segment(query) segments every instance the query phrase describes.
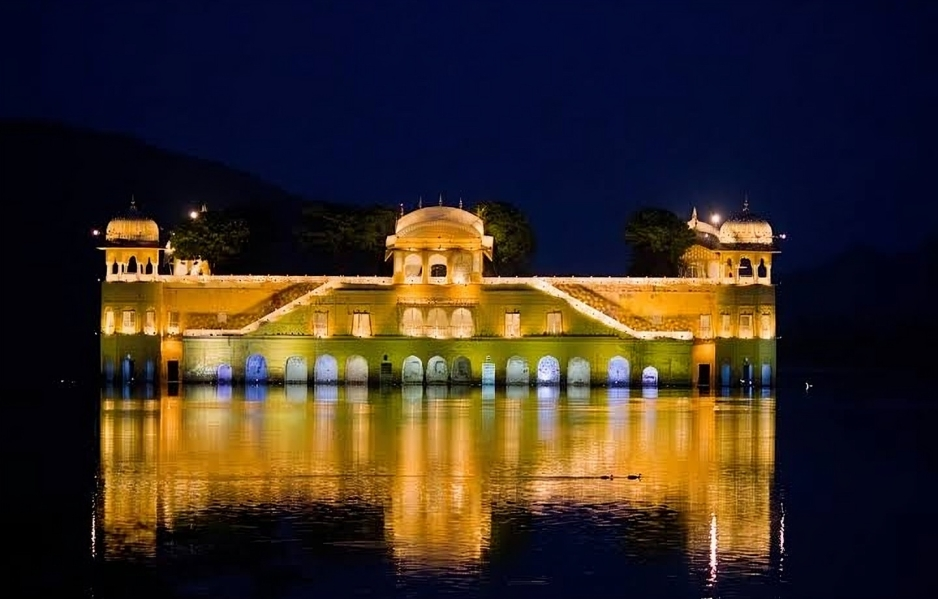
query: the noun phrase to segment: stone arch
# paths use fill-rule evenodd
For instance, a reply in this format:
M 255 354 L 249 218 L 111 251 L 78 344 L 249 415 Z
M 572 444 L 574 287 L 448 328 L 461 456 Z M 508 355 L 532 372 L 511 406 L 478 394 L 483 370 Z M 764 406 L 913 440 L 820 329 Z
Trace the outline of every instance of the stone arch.
M 653 366 L 646 366 L 642 372 L 642 387 L 658 387 L 659 375 L 657 368 Z
M 422 385 L 424 378 L 423 366 L 422 362 L 418 357 L 411 355 L 404 359 L 402 366 L 402 384 L 407 385 Z
M 369 366 L 366 358 L 360 355 L 352 355 L 347 358 L 346 365 L 346 383 L 354 385 L 367 385 L 369 381 Z
M 515 355 L 508 359 L 506 367 L 506 385 L 529 385 L 529 367 L 526 359 L 520 356 Z
M 450 375 L 452 383 L 457 384 L 471 384 L 472 380 L 472 371 L 470 359 L 464 356 L 458 356 L 453 361 Z
M 418 283 L 422 281 L 423 269 L 423 263 L 422 256 L 417 253 L 409 253 L 404 260 L 403 267 L 405 282 L 414 283 Z
M 136 256 L 130 256 L 127 262 L 126 267 L 126 273 L 132 274 L 138 272 L 138 264 Z
M 111 264 L 110 274 L 116 275 L 120 273 L 120 266 L 118 262 L 115 262 Z
M 402 316 L 402 333 L 406 336 L 421 336 L 424 330 L 424 322 L 422 310 L 416 307 L 408 307 L 404 309 Z
M 469 338 L 473 336 L 474 330 L 473 316 L 471 311 L 467 308 L 463 307 L 459 307 L 454 310 L 451 319 L 451 323 L 450 327 L 453 337 L 460 338 Z
M 566 378 L 568 386 L 589 386 L 591 377 L 590 368 L 590 364 L 586 359 L 579 357 L 574 357 L 569 360 L 567 368 L 567 376 Z
M 426 376 L 426 382 L 428 385 L 433 384 L 446 384 L 449 379 L 449 374 L 447 364 L 445 359 L 438 355 L 430 358 L 427 363 Z
M 329 354 L 322 354 L 316 358 L 314 365 L 314 383 L 336 384 L 338 380 L 338 368 L 336 358 Z
M 560 381 L 560 370 L 559 361 L 554 356 L 544 356 L 538 361 L 537 370 L 537 383 L 540 385 L 559 385 Z
M 151 259 L 149 257 L 146 264 L 144 268 L 144 274 L 150 275 L 154 274 L 154 266 Z
M 226 363 L 223 363 L 218 366 L 216 370 L 216 379 L 219 384 L 231 384 L 233 377 L 233 371 L 231 365 Z
M 286 359 L 284 381 L 287 383 L 306 383 L 308 380 L 308 367 L 306 358 L 301 356 L 291 356 Z
M 245 372 L 245 378 L 248 383 L 263 383 L 267 382 L 268 374 L 267 362 L 264 356 L 260 354 L 252 354 L 246 359 Z
M 630 382 L 630 365 L 628 360 L 621 356 L 616 356 L 611 358 L 608 364 L 607 380 L 607 384 L 611 386 L 629 386 Z
M 430 309 L 427 316 L 426 329 L 429 337 L 438 338 L 447 338 L 449 331 L 449 320 L 445 311 L 443 308 L 436 307 Z
M 751 261 L 748 257 L 744 257 L 739 260 L 738 267 L 738 277 L 742 278 L 745 277 L 753 278 L 753 266 Z
M 448 273 L 448 261 L 446 256 L 442 254 L 434 254 L 429 257 L 428 264 L 430 270 L 429 275 L 432 282 L 444 282 Z
M 756 272 L 758 278 L 762 279 L 767 277 L 768 271 L 764 258 L 760 258 L 759 263 L 757 267 Z

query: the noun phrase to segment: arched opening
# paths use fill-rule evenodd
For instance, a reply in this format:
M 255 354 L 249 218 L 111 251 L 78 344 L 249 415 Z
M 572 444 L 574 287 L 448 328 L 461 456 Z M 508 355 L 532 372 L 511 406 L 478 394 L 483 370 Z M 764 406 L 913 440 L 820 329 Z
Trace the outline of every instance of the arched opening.
M 433 356 L 427 361 L 426 382 L 429 385 L 447 384 L 449 378 L 448 367 L 445 359 L 440 356 Z
M 433 264 L 430 268 L 430 274 L 431 278 L 445 278 L 447 274 L 447 266 L 444 264 Z
M 741 385 L 748 387 L 753 385 L 753 380 L 754 376 L 753 371 L 753 365 L 746 359 L 742 366 L 742 374 Z
M 144 369 L 144 381 L 148 383 L 153 383 L 156 378 L 156 371 L 155 362 L 152 358 L 148 358 L 145 362 Z
M 733 278 L 734 275 L 733 270 L 733 262 L 731 258 L 728 258 L 726 262 L 726 277 L 731 278 Z
M 422 385 L 424 377 L 422 361 L 418 357 L 411 355 L 403 360 L 402 371 L 402 384 L 407 385 Z
M 720 383 L 722 387 L 727 387 L 731 386 L 732 382 L 732 371 L 731 366 L 728 362 L 724 362 L 721 366 L 720 375 Z
M 609 360 L 607 378 L 607 384 L 611 386 L 628 386 L 630 383 L 630 365 L 628 360 L 620 356 L 616 356 Z
M 122 359 L 121 366 L 121 379 L 123 383 L 130 383 L 134 381 L 135 377 L 135 364 L 132 355 L 128 354 Z
M 119 273 L 119 263 L 115 262 L 111 265 L 110 273 L 114 275 L 120 274 Z
M 652 366 L 646 366 L 642 372 L 642 387 L 657 387 L 659 380 L 658 369 Z
M 245 378 L 248 383 L 267 383 L 268 373 L 266 360 L 261 354 L 253 354 L 248 357 L 246 361 L 246 366 L 245 370 L 246 374 Z
M 459 251 L 454 254 L 452 258 L 452 262 L 451 281 L 456 284 L 468 283 L 471 279 L 472 263 L 472 256 L 469 252 Z
M 154 272 L 154 266 L 151 260 L 151 259 L 148 258 L 144 269 L 144 273 L 148 275 L 152 275 Z
M 458 356 L 453 360 L 453 364 L 451 370 L 451 381 L 455 384 L 471 384 L 472 380 L 472 372 L 470 360 L 464 356 Z
M 474 333 L 473 316 L 469 309 L 463 307 L 454 309 L 451 320 L 451 331 L 453 336 L 457 338 L 468 338 L 472 337 Z
M 444 338 L 448 337 L 449 329 L 449 324 L 447 315 L 444 309 L 440 308 L 431 308 L 428 313 L 427 324 L 427 328 L 428 336 L 435 338 Z
M 218 366 L 216 370 L 216 380 L 218 384 L 231 384 L 233 377 L 233 373 L 231 365 L 226 363 L 223 363 Z
M 569 359 L 567 371 L 567 386 L 590 386 L 590 365 L 587 360 L 579 357 Z
M 768 363 L 763 363 L 761 367 L 761 387 L 771 387 L 772 383 L 772 366 Z
M 137 261 L 135 256 L 131 256 L 127 263 L 126 272 L 132 274 L 137 273 L 138 267 Z
M 757 274 L 758 278 L 766 278 L 768 273 L 767 267 L 765 263 L 765 259 L 763 257 L 759 262 L 757 269 Z
M 367 385 L 369 381 L 369 369 L 367 360 L 363 356 L 357 355 L 352 355 L 347 358 L 346 367 L 346 380 L 347 384 L 358 385 Z
M 513 385 L 529 385 L 529 369 L 527 361 L 523 357 L 517 356 L 511 356 L 507 362 L 506 371 L 506 384 L 510 386 Z
M 402 317 L 402 333 L 406 336 L 418 336 L 422 335 L 424 328 L 422 311 L 418 308 L 414 307 L 409 307 L 404 310 Z
M 747 277 L 751 278 L 753 275 L 753 267 L 750 258 L 741 258 L 739 262 L 738 275 L 740 277 Z
M 537 383 L 540 385 L 559 385 L 560 381 L 560 371 L 559 362 L 554 356 L 544 356 L 538 361 L 537 370 Z
M 410 254 L 405 257 L 403 268 L 404 272 L 405 282 L 414 283 L 419 283 L 422 279 L 422 257 L 418 254 Z
M 439 254 L 435 254 L 429 257 L 428 263 L 431 283 L 441 284 L 446 282 L 446 278 L 448 270 L 446 256 Z
M 287 383 L 307 383 L 308 379 L 308 367 L 306 358 L 301 356 L 292 356 L 287 358 L 285 366 L 285 374 L 284 381 Z
M 338 380 L 338 371 L 336 358 L 328 354 L 319 355 L 314 364 L 314 383 L 336 384 Z

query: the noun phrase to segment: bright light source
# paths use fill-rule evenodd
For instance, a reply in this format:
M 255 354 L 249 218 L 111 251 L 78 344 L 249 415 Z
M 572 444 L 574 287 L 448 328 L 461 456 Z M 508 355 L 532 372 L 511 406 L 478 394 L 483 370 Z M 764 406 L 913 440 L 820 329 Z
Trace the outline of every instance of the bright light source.
M 100 230 L 96 229 L 92 229 L 91 234 L 94 236 L 99 236 L 100 234 Z
M 779 235 L 779 238 L 783 240 L 787 238 L 787 235 L 783 233 L 784 234 Z
M 198 213 L 196 210 L 192 210 L 189 214 L 189 217 L 192 219 L 197 219 L 199 214 Z
M 715 213 L 711 215 L 711 220 L 712 224 L 716 225 L 720 223 L 721 219 L 720 215 Z

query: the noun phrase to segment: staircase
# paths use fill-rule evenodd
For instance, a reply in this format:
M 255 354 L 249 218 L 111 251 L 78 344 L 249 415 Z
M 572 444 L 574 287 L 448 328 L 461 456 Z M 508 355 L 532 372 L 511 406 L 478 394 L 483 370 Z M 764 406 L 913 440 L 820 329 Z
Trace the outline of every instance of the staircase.
M 679 318 L 670 318 L 660 324 L 654 324 L 650 320 L 632 315 L 610 300 L 582 285 L 571 283 L 560 283 L 552 284 L 542 279 L 533 279 L 531 285 L 540 290 L 563 299 L 580 312 L 603 323 L 612 328 L 628 335 L 644 339 L 661 338 L 692 339 L 691 326 Z
M 330 292 L 341 284 L 340 280 L 336 278 L 322 283 L 315 283 L 295 285 L 274 295 L 265 307 L 265 310 L 255 313 L 255 317 L 237 330 L 236 334 L 243 335 L 256 331 L 261 325 L 275 321 L 299 307 L 308 305 L 313 298 Z

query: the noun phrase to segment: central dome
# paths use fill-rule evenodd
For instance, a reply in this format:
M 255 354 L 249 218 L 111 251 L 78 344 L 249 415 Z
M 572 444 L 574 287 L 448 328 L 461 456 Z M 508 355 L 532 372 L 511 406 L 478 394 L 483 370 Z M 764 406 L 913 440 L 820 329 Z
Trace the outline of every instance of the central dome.
M 129 208 L 125 214 L 114 217 L 107 225 L 105 233 L 105 240 L 110 244 L 142 247 L 159 246 L 159 228 L 156 222 L 140 213 L 133 199 Z
M 484 237 L 484 225 L 482 220 L 477 216 L 463 209 L 445 206 L 433 206 L 416 210 L 405 215 L 398 219 L 395 230 L 395 234 L 398 238 L 425 237 L 436 237 L 442 234 L 448 237 L 455 235 L 477 239 Z M 459 235 L 460 230 L 463 234 Z

